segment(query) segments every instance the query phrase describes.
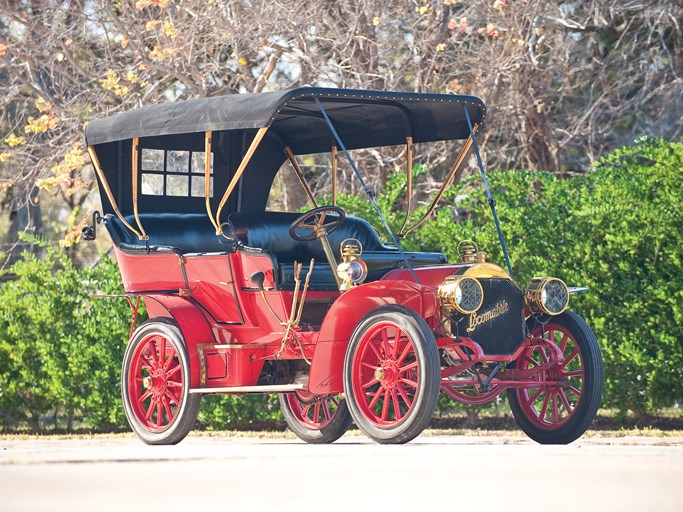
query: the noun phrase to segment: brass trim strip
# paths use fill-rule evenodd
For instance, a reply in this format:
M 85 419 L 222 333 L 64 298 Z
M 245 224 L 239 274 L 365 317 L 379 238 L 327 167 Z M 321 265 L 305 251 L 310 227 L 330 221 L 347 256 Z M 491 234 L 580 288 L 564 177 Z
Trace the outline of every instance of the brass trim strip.
M 216 230 L 220 229 L 212 214 L 210 202 L 210 179 L 211 163 L 212 141 L 212 131 L 208 129 L 205 133 L 205 174 L 204 178 L 205 184 L 205 201 L 206 209 L 209 219 Z
M 139 218 L 138 205 L 138 181 L 139 167 L 138 163 L 139 157 L 139 138 L 135 136 L 132 140 L 132 189 L 133 211 L 136 222 L 141 234 L 137 234 L 140 240 L 149 240 L 149 237 L 142 226 Z
M 141 236 L 137 230 L 127 222 L 121 213 L 115 200 L 107 180 L 102 169 L 98 158 L 94 150 L 93 146 L 87 146 L 88 153 L 95 169 L 96 173 L 99 178 L 108 199 L 115 213 L 121 222 L 132 232 L 139 237 Z
M 289 147 L 285 147 L 284 151 L 292 165 L 299 180 L 309 200 L 314 208 L 319 207 L 312 192 L 309 186 L 306 181 L 296 158 L 292 151 Z
M 215 220 L 217 224 L 217 229 L 216 234 L 228 238 L 223 232 L 220 220 L 220 215 L 223 208 L 229 197 L 239 181 L 253 155 L 260 144 L 268 129 L 268 127 L 261 127 L 258 131 L 240 164 L 222 198 L 216 213 Z
M 404 220 L 399 232 L 403 232 L 404 228 L 406 227 L 411 209 L 412 194 L 413 168 L 413 153 L 412 149 L 413 139 L 411 135 L 406 138 L 407 152 L 407 180 L 406 203 L 406 211 Z
M 305 384 L 286 384 L 284 385 L 248 386 L 235 386 L 211 388 L 198 388 L 190 389 L 189 393 L 193 394 L 224 393 L 248 393 L 252 392 L 257 393 L 285 393 L 305 389 Z
M 466 141 L 458 156 L 458 157 L 450 172 L 444 180 L 440 189 L 436 196 L 430 205 L 427 211 L 420 220 L 406 230 L 402 230 L 399 234 L 400 239 L 423 224 L 431 214 L 437 205 L 451 181 L 452 181 L 460 169 L 466 155 L 473 143 L 473 138 L 471 134 Z M 477 123 L 475 124 L 472 131 L 476 134 L 478 127 Z
M 331 150 L 332 160 L 332 205 L 337 206 L 337 186 L 338 160 L 337 156 L 338 154 L 338 150 L 337 146 L 332 146 Z

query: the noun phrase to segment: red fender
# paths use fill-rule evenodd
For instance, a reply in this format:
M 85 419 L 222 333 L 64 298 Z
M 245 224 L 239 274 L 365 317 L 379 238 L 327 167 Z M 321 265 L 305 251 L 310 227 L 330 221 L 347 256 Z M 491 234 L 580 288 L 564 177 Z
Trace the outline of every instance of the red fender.
M 346 349 L 355 327 L 366 314 L 377 307 L 389 304 L 399 304 L 410 308 L 426 320 L 435 316 L 438 307 L 437 290 L 432 287 L 420 285 L 412 282 L 383 280 L 356 287 L 344 293 L 334 302 L 322 323 L 310 370 L 309 387 L 310 391 L 316 394 L 338 393 L 343 391 L 343 367 Z
M 199 308 L 188 300 L 179 296 L 155 295 L 144 297 L 146 307 L 150 318 L 159 317 L 171 318 L 177 323 L 183 336 L 187 349 L 190 362 L 190 388 L 200 388 L 200 366 L 197 345 L 204 344 L 216 344 L 215 338 L 209 322 Z

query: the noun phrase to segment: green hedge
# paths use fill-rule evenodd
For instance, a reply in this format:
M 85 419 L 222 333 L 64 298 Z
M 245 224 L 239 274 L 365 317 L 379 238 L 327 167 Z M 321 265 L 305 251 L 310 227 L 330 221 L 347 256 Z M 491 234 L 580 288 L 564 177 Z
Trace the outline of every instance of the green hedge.
M 683 402 L 683 185 L 683 142 L 670 143 L 654 139 L 643 139 L 600 160 L 589 175 L 561 180 L 550 174 L 539 172 L 492 172 L 488 175 L 516 279 L 524 285 L 535 275 L 552 275 L 562 278 L 568 285 L 587 286 L 591 290 L 571 297 L 571 308 L 586 318 L 600 341 L 606 365 L 607 379 L 603 405 L 641 413 Z M 490 253 L 490 260 L 505 266 L 491 214 L 479 175 L 449 190 L 432 220 L 406 239 L 405 248 L 415 250 L 443 250 L 454 262 L 457 243 L 464 238 L 474 239 L 481 249 Z M 378 203 L 394 229 L 404 221 L 397 205 L 404 185 L 404 175 L 396 173 L 389 181 Z M 378 221 L 367 202 L 357 197 L 346 197 L 341 202 L 348 210 Z M 425 211 L 423 206 L 410 217 L 415 220 Z
M 603 158 L 589 176 L 560 180 L 547 173 L 517 172 L 491 172 L 489 176 L 516 278 L 523 284 L 536 274 L 558 275 L 570 285 L 590 286 L 589 292 L 572 296 L 572 309 L 585 316 L 597 334 L 603 350 L 607 373 L 604 405 L 641 413 L 683 402 L 683 222 L 681 218 L 683 194 L 680 182 L 683 168 L 683 144 L 646 139 Z M 124 299 L 90 299 L 90 292 L 122 293 L 116 263 L 105 257 L 95 268 L 77 269 L 61 251 L 46 246 L 42 258 L 28 255 L 11 269 L 14 279 L 0 284 L 0 429 L 30 428 L 34 430 L 85 428 L 104 430 L 126 428 L 119 393 L 120 368 L 128 332 L 131 311 Z M 503 262 L 484 192 L 478 179 L 471 179 L 448 191 L 434 218 L 404 242 L 407 249 L 442 250 L 454 261 L 457 242 L 470 237 L 498 263 Z M 281 418 L 275 398 L 253 396 L 249 397 L 205 397 L 199 419 L 208 428 L 244 427 Z M 378 200 L 394 228 L 404 220 L 399 212 L 405 177 L 400 172 L 391 176 Z M 357 197 L 344 197 L 340 203 L 352 213 L 362 215 L 379 224 L 367 202 Z M 440 401 L 440 411 L 448 411 L 448 405 Z M 421 209 L 411 216 L 418 219 Z

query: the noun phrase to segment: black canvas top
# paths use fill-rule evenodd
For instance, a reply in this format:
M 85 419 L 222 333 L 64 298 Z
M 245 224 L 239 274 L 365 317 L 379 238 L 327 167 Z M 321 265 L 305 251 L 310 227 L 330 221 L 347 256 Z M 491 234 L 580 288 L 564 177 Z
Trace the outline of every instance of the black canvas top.
M 403 144 L 407 135 L 411 135 L 415 143 L 465 139 L 469 134 L 464 111 L 466 106 L 473 124 L 483 125 L 487 108 L 479 98 L 468 96 L 334 89 L 304 87 L 285 91 L 221 96 L 146 106 L 110 117 L 90 122 L 85 131 L 87 145 L 95 145 L 141 137 L 147 137 L 215 131 L 251 130 L 270 126 L 269 133 L 297 154 L 329 152 L 331 146 L 336 144 L 315 102 L 315 97 L 320 100 L 347 149 L 354 149 Z

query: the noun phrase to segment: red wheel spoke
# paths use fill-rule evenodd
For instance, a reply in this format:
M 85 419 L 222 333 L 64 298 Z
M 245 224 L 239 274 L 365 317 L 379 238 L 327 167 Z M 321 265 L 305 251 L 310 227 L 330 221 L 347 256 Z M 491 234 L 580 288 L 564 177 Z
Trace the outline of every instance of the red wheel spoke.
M 549 403 L 550 395 L 546 392 L 544 396 L 544 397 L 540 413 L 539 412 L 539 417 L 542 421 L 543 420 L 545 419 Z
M 377 367 L 377 365 L 376 364 L 372 364 L 365 362 L 361 362 L 361 365 L 374 371 Z
M 409 364 L 403 367 L 399 368 L 399 373 L 403 373 L 418 367 L 418 362 L 416 361 L 414 362 Z
M 546 351 L 544 347 L 538 346 L 540 347 L 537 347 L 542 359 L 543 363 L 547 363 L 549 360 Z
M 327 401 L 323 398 L 322 403 L 323 415 L 325 419 L 326 422 L 330 420 L 331 416 L 329 407 Z
M 157 427 L 161 427 L 162 426 L 163 418 L 163 407 L 161 399 L 157 399 L 157 414 L 156 423 Z
M 166 410 L 167 419 L 169 423 L 173 420 L 173 413 L 172 413 L 170 405 L 168 401 L 164 399 L 163 401 L 165 412 Z
M 404 360 L 411 351 L 413 347 L 412 343 L 408 342 L 402 352 L 400 356 L 396 362 L 397 365 L 401 365 Z
M 583 375 L 583 371 L 581 370 L 574 370 L 576 371 L 563 372 L 563 375 L 567 377 L 579 377 Z
M 387 328 L 381 330 L 382 343 L 384 350 L 384 355 L 385 359 L 387 359 L 391 357 L 391 348 L 389 344 Z
M 315 423 L 320 423 L 320 402 L 318 401 L 314 404 L 313 413 L 313 418 L 312 418 Z
M 529 398 L 528 403 L 531 405 L 536 401 L 543 391 L 541 388 L 537 389 L 535 393 Z
M 164 362 L 164 363 L 163 367 L 164 371 L 169 371 L 168 370 L 173 363 L 173 361 L 176 361 L 177 355 L 176 351 L 173 349 L 171 349 L 171 353 L 167 355 L 167 359 Z M 180 364 L 177 365 L 180 366 Z
M 559 423 L 560 419 L 559 418 L 559 410 L 557 397 L 554 393 L 552 396 L 552 411 L 553 423 Z
M 369 345 L 375 354 L 377 358 L 377 361 L 381 361 L 385 359 L 384 358 L 380 353 L 374 343 L 370 342 L 369 341 Z
M 381 395 L 381 391 L 382 392 L 384 388 L 380 385 L 378 389 L 373 396 L 372 400 L 369 404 L 369 409 L 373 409 Z
M 177 365 L 168 371 L 166 375 L 167 379 L 169 379 L 172 377 L 181 370 L 181 365 L 179 364 Z
M 339 406 L 339 402 L 333 395 L 332 397 L 331 395 L 330 400 L 335 406 L 337 409 Z
M 307 417 L 308 413 L 310 410 L 311 405 L 309 404 L 308 404 L 304 406 L 301 412 L 301 416 L 303 417 Z
M 382 403 L 381 419 L 382 421 L 386 421 L 389 407 L 390 389 L 385 389 L 384 396 L 383 405 Z
M 392 359 L 396 360 L 398 356 L 398 352 L 401 338 L 401 331 L 397 328 L 396 333 L 396 334 L 394 338 L 394 349 L 392 355 Z
M 403 399 L 409 410 L 412 406 L 412 401 L 410 398 L 407 394 L 404 388 L 399 384 L 397 384 L 397 389 L 399 394 Z
M 156 404 L 156 397 L 152 397 L 150 404 L 145 414 L 145 420 L 149 421 L 153 412 L 154 408 Z
M 399 379 L 399 382 L 406 384 L 414 388 L 417 388 L 417 382 L 404 378 Z
M 153 390 L 149 389 L 141 396 L 136 400 L 141 404 L 152 394 L 152 391 Z
M 526 356 L 528 357 L 525 357 L 526 362 L 528 362 L 531 366 L 532 368 L 538 366 L 539 366 L 540 363 L 538 362 L 530 356 Z
M 395 413 L 395 417 L 396 421 L 400 420 L 402 417 L 398 401 L 397 390 L 394 388 L 391 393 L 392 402 Z
M 566 368 L 571 361 L 572 361 L 579 355 L 578 348 L 575 348 L 572 352 L 565 360 L 562 365 L 563 368 Z
M 573 394 L 579 398 L 581 397 L 581 391 L 578 389 L 572 386 L 570 386 L 569 389 Z
M 159 366 L 165 367 L 166 361 L 166 342 L 167 341 L 163 340 L 160 342 L 159 355 Z
M 177 405 L 180 405 L 180 397 L 174 394 L 172 389 L 167 389 L 165 393 L 165 396 L 169 398 L 172 402 L 170 403 L 173 403 Z
M 573 410 L 564 392 L 564 390 L 560 389 L 559 391 L 559 395 L 562 402 L 568 414 L 571 414 Z
M 365 384 L 361 386 L 363 388 L 361 389 L 366 389 L 371 386 L 380 382 L 379 380 L 373 377 L 372 379 Z
M 565 349 L 566 349 L 567 343 L 569 339 L 569 335 L 568 334 L 564 334 L 559 347 L 562 353 L 564 353 Z

